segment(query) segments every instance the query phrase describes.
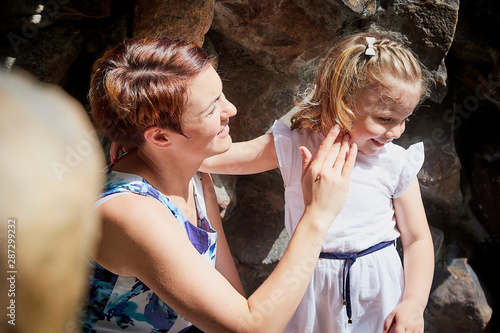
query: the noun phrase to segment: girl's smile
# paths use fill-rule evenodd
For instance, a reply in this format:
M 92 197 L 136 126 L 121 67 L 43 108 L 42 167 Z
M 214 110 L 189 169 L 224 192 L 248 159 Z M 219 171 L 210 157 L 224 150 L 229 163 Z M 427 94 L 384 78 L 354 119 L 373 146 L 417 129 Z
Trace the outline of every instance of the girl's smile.
M 400 137 L 404 131 L 406 122 L 419 102 L 421 93 L 418 85 L 394 85 L 390 87 L 385 87 L 369 88 L 365 92 L 361 93 L 355 106 L 355 111 L 357 115 L 354 125 L 349 133 L 351 137 L 351 142 L 358 144 L 358 150 L 362 153 L 369 156 L 376 155 L 382 147 Z

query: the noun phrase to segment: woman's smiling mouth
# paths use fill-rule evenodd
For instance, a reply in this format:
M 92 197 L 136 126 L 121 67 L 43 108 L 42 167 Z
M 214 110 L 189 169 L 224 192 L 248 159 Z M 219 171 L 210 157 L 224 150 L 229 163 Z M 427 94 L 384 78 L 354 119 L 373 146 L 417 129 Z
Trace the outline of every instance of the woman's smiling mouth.
M 217 136 L 221 136 L 225 135 L 229 133 L 229 127 L 227 124 L 217 135 Z

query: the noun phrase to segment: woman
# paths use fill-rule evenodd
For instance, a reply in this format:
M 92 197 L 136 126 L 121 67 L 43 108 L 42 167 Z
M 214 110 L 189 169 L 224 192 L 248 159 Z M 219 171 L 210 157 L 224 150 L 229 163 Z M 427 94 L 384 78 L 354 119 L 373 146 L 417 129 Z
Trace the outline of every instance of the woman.
M 314 159 L 306 148 L 301 148 L 303 159 L 303 180 L 305 212 L 281 260 L 272 275 L 246 300 L 223 232 L 213 185 L 207 173 L 196 177 L 197 170 L 205 158 L 227 151 L 231 145 L 228 123 L 237 110 L 222 94 L 222 83 L 214 67 L 214 60 L 193 44 L 163 38 L 129 40 L 108 51 L 94 66 L 90 96 L 92 112 L 96 127 L 111 140 L 122 146 L 139 147 L 123 157 L 110 169 L 106 187 L 97 205 L 103 221 L 94 265 L 89 302 L 84 323 L 85 332 L 183 332 L 193 324 L 206 332 L 281 332 L 298 305 L 306 288 L 317 260 L 325 234 L 341 208 L 345 199 L 357 150 L 355 145 L 349 148 L 346 138 L 340 140 L 338 126 L 330 131 Z

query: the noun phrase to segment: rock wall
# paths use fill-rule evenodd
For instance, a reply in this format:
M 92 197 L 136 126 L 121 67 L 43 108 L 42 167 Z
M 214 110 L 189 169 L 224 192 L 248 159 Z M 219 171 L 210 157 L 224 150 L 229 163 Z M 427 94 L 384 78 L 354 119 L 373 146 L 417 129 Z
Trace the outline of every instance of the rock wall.
M 500 132 L 496 129 L 500 116 L 499 73 L 498 58 L 500 41 L 498 37 L 500 4 L 494 0 L 426 0 L 360 0 L 212 0 L 168 1 L 146 0 L 23 0 L 0 4 L 0 58 L 5 68 L 20 67 L 32 72 L 42 81 L 60 85 L 88 108 L 87 95 L 91 65 L 106 49 L 127 37 L 152 34 L 177 35 L 194 41 L 219 57 L 219 71 L 223 79 L 225 95 L 238 107 L 238 115 L 230 122 L 234 141 L 249 139 L 268 131 L 275 119 L 290 117 L 294 96 L 312 78 L 314 69 L 331 45 L 342 35 L 377 27 L 400 32 L 432 74 L 433 84 L 431 95 L 412 119 L 399 143 L 404 146 L 424 140 L 427 159 L 419 175 L 424 201 L 436 248 L 436 275 L 426 314 L 426 332 L 492 332 L 500 329 L 496 311 L 500 291 L 491 266 L 499 263 L 500 247 L 500 173 Z M 279 171 L 275 170 L 254 176 L 217 177 L 219 198 L 231 248 L 246 290 L 249 294 L 264 280 L 280 258 L 288 239 L 283 227 L 283 189 Z

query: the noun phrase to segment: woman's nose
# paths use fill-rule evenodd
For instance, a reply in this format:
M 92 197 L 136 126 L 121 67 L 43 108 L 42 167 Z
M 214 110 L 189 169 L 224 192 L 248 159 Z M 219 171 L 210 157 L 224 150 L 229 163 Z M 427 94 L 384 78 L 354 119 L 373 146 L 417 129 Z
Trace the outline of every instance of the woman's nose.
M 224 101 L 223 110 L 221 113 L 221 117 L 222 117 L 225 119 L 230 118 L 236 115 L 237 114 L 237 110 L 235 106 L 228 100 L 224 97 Z

